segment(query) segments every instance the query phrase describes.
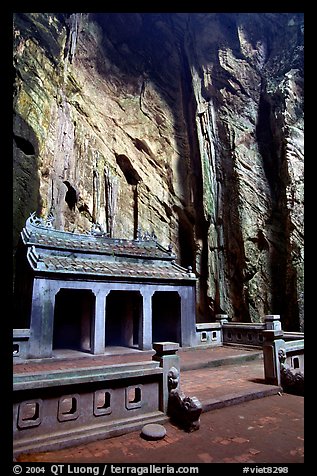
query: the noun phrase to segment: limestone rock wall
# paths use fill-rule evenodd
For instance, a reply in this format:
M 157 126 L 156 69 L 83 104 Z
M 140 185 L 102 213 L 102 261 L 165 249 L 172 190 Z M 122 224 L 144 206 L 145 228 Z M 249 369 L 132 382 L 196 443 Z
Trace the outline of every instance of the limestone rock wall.
M 44 216 L 53 208 L 57 227 L 70 231 L 86 232 L 96 223 L 112 237 L 133 238 L 139 233 L 154 233 L 164 246 L 172 245 L 180 264 L 193 267 L 199 279 L 197 290 L 197 321 L 213 321 L 216 313 L 225 312 L 234 320 L 259 321 L 268 313 L 281 314 L 284 328 L 292 331 L 303 328 L 303 14 L 137 13 L 18 13 L 14 17 L 14 238 L 15 245 L 25 220 L 33 210 Z

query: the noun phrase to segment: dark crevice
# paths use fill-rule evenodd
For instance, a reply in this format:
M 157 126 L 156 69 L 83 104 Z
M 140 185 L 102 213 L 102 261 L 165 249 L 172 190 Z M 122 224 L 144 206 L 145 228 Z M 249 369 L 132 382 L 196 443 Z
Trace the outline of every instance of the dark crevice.
M 176 206 L 172 207 L 178 216 L 178 229 L 179 237 L 178 235 L 179 243 L 179 261 L 181 266 L 186 267 L 191 266 L 195 271 L 195 244 L 193 234 L 193 227 L 191 222 L 182 208 Z
M 260 99 L 258 121 L 256 129 L 256 135 L 263 163 L 263 169 L 270 189 L 272 202 L 270 227 L 273 232 L 274 245 L 270 251 L 270 273 L 272 292 L 271 308 L 270 312 L 281 315 L 282 326 L 285 331 L 299 329 L 299 315 L 297 297 L 297 287 L 296 271 L 292 263 L 292 246 L 290 242 L 291 224 L 286 196 L 286 187 L 290 180 L 287 168 L 286 154 L 283 137 L 281 133 L 280 126 L 275 120 L 272 110 L 275 101 L 279 99 L 273 96 L 268 97 L 265 92 L 263 83 L 263 92 Z M 259 247 L 263 240 L 258 242 Z
M 181 263 L 185 266 L 191 265 L 199 278 L 198 315 L 198 321 L 204 318 L 210 312 L 210 303 L 207 297 L 208 267 L 208 230 L 209 224 L 206 220 L 204 214 L 204 207 L 203 176 L 196 122 L 196 105 L 192 83 L 191 68 L 185 45 L 185 37 L 179 38 L 180 51 L 179 58 L 181 70 L 180 80 L 181 82 L 181 95 L 184 118 L 187 125 L 188 144 L 191 167 L 190 187 L 192 187 L 193 205 L 195 212 L 195 216 L 192 223 L 188 224 L 181 219 L 179 214 L 179 242 L 181 258 Z M 202 242 L 200 265 L 200 269 L 196 269 L 196 248 L 195 239 Z M 171 26 L 174 30 L 172 18 L 170 19 Z
M 120 155 L 116 155 L 116 161 L 124 175 L 129 185 L 136 185 L 140 182 L 141 178 L 137 172 L 133 167 L 130 161 L 127 156 L 126 156 L 122 154 Z
M 234 319 L 237 321 L 250 322 L 249 300 L 248 291 L 244 284 L 244 274 L 247 267 L 245 253 L 240 212 L 239 180 L 235 168 L 236 159 L 234 151 L 230 151 L 230 146 L 223 153 L 222 159 L 223 169 L 223 182 L 227 185 L 223 189 L 223 222 L 227 224 L 224 228 L 224 248 L 226 249 L 225 260 L 225 270 L 229 291 L 229 298 L 232 304 Z M 219 130 L 219 136 L 224 144 L 231 144 L 230 132 L 225 124 Z
M 278 201 L 272 211 L 272 228 L 276 231 L 278 239 L 277 239 L 270 255 L 270 270 L 272 286 L 272 313 L 281 315 L 282 328 L 286 331 L 300 330 L 299 315 L 298 291 L 297 289 L 298 281 L 296 267 L 294 266 L 295 244 L 291 242 L 292 227 L 292 223 L 287 204 L 286 189 L 285 185 L 289 179 L 286 160 L 281 160 L 280 176 L 284 179 L 280 181 Z M 281 158 L 285 156 L 286 152 L 285 150 L 281 153 Z
M 279 183 L 279 159 L 276 152 L 276 146 L 271 124 L 271 106 L 269 102 L 265 97 L 264 94 L 261 94 L 258 111 L 258 121 L 256 127 L 256 137 L 260 153 L 262 157 L 264 172 L 270 188 L 272 199 L 276 200 L 276 196 Z
M 76 207 L 78 196 L 77 198 L 77 193 L 73 186 L 67 181 L 62 182 L 67 186 L 67 191 L 65 196 L 65 200 L 68 205 L 69 209 L 73 211 L 75 210 L 75 205 Z
M 121 155 L 116 155 L 116 161 L 124 175 L 128 184 L 132 186 L 133 196 L 133 234 L 135 239 L 137 238 L 139 225 L 139 220 L 138 216 L 139 212 L 138 197 L 138 184 L 141 180 L 141 178 L 137 172 L 132 165 L 130 159 L 123 154 L 119 154 Z
M 138 233 L 139 223 L 139 219 L 138 214 L 139 216 L 138 197 L 138 190 L 137 185 L 135 185 L 131 188 L 133 188 L 133 195 L 134 203 L 133 207 L 134 225 L 134 237 L 136 240 Z
M 24 138 L 15 134 L 13 134 L 14 140 L 16 144 L 16 145 L 24 154 L 28 156 L 32 156 L 35 155 L 35 149 L 31 142 Z

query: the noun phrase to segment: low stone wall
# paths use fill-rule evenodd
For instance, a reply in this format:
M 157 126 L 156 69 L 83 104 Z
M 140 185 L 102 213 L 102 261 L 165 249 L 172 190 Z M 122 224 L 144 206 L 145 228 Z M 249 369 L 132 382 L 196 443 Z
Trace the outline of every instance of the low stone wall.
M 299 371 L 304 373 L 304 338 L 299 340 L 292 340 L 285 342 L 284 347 L 286 354 L 286 362 L 285 362 L 287 366 L 295 371 Z
M 263 330 L 281 329 L 280 316 L 278 315 L 266 315 L 264 323 L 251 323 L 229 322 L 227 314 L 217 314 L 215 323 L 202 323 L 196 324 L 196 345 L 201 347 L 206 346 L 211 347 L 226 344 L 235 344 L 252 346 L 262 348 L 264 340 L 263 335 Z
M 222 327 L 220 323 L 200 323 L 196 324 L 196 341 L 195 339 L 196 346 L 221 346 L 223 342 L 222 341 Z
M 304 339 L 300 340 L 296 340 L 285 342 L 283 347 L 280 348 L 279 353 L 279 361 L 280 367 L 281 383 L 283 390 L 289 393 L 293 393 L 304 396 Z
M 23 359 L 27 358 L 28 356 L 28 349 L 30 334 L 30 329 L 14 329 L 13 332 L 13 357 L 19 357 Z
M 152 361 L 99 367 L 24 374 L 15 374 L 13 385 L 13 444 L 14 454 L 53 450 L 113 436 L 140 429 L 147 423 L 162 422 L 167 419 L 168 387 L 168 372 L 172 367 L 179 369 L 178 344 L 165 342 L 153 344 L 156 351 Z

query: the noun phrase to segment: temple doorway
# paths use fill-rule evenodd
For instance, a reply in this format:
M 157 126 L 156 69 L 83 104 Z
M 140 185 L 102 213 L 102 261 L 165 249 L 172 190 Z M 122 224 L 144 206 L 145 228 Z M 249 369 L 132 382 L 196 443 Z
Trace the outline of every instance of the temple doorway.
M 106 323 L 105 346 L 120 346 L 134 348 L 139 348 L 139 324 L 142 313 L 142 295 L 137 291 L 111 291 L 107 297 L 106 310 Z
M 88 352 L 91 351 L 91 329 L 94 321 L 93 316 L 94 316 L 95 296 L 90 290 L 61 289 L 57 294 L 55 298 L 54 320 L 53 341 L 53 349 L 69 349 Z
M 180 344 L 181 340 L 181 302 L 179 294 L 175 292 L 158 291 L 154 293 L 152 300 L 152 341 L 155 342 L 168 341 L 175 342 Z

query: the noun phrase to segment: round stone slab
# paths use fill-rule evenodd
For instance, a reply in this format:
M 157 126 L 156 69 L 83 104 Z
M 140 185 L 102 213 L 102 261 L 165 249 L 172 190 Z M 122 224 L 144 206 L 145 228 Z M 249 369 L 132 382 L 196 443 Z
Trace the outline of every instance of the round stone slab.
M 164 426 L 159 424 L 146 424 L 142 429 L 141 434 L 145 439 L 152 440 L 158 440 L 164 438 L 166 434 L 166 430 Z

